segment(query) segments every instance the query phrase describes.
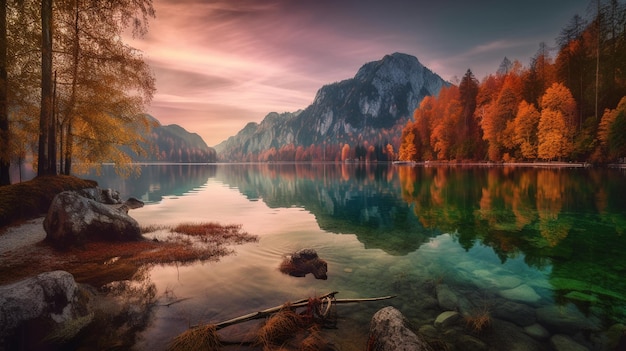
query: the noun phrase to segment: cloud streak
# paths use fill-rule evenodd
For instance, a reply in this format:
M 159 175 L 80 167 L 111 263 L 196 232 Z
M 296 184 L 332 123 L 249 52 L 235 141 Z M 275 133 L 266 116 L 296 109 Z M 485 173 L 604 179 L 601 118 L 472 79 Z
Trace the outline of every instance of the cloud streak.
M 202 136 L 209 145 L 214 145 L 235 134 L 250 121 L 260 122 L 267 113 L 290 111 L 304 108 L 311 103 L 317 90 L 324 85 L 352 77 L 364 63 L 380 59 L 387 54 L 402 52 L 416 56 L 423 64 L 446 79 L 462 75 L 470 67 L 479 79 L 495 70 L 504 56 L 526 63 L 543 40 L 552 43 L 558 32 L 575 13 L 585 11 L 587 0 L 530 0 L 523 2 L 481 0 L 467 1 L 440 0 L 436 2 L 392 0 L 384 1 L 358 0 L 271 0 L 262 2 L 254 0 L 153 0 L 158 17 L 150 23 L 148 34 L 142 38 L 127 39 L 130 45 L 142 50 L 157 79 L 157 90 L 149 112 L 165 124 L 176 123 Z

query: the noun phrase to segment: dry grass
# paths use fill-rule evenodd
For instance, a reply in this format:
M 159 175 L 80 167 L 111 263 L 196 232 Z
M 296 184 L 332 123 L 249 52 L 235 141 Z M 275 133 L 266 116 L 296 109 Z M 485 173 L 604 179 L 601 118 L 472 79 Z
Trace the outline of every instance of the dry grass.
M 168 347 L 167 351 L 178 351 L 201 350 L 220 350 L 221 344 L 215 326 L 210 324 L 205 324 L 188 330 L 177 336 Z
M 99 287 L 113 281 L 130 280 L 142 266 L 158 264 L 190 264 L 201 261 L 215 261 L 235 251 L 227 245 L 258 241 L 258 237 L 239 230 L 240 226 L 221 226 L 215 223 L 187 225 L 186 230 L 196 233 L 192 235 L 175 232 L 176 227 L 170 230 L 174 233 L 166 240 L 162 241 L 147 240 L 127 242 L 89 242 L 79 248 L 71 248 L 65 251 L 57 251 L 45 243 L 25 247 L 5 254 L 0 260 L 0 284 L 8 283 L 46 271 L 61 269 L 73 274 L 77 282 L 90 284 Z M 159 226 L 152 229 L 160 230 L 169 228 Z
M 491 327 L 492 322 L 490 313 L 487 307 L 485 305 L 484 307 L 475 309 L 468 315 L 464 317 L 467 328 L 474 333 L 480 334 L 486 330 Z
M 325 339 L 321 335 L 319 329 L 314 327 L 309 330 L 309 334 L 300 344 L 300 351 L 320 351 L 326 349 L 327 343 Z
M 301 316 L 297 314 L 294 310 L 286 306 L 285 308 L 269 317 L 267 320 L 258 332 L 258 344 L 264 347 L 264 349 L 270 349 L 272 345 L 279 345 L 283 343 L 293 336 L 302 329 L 303 323 Z

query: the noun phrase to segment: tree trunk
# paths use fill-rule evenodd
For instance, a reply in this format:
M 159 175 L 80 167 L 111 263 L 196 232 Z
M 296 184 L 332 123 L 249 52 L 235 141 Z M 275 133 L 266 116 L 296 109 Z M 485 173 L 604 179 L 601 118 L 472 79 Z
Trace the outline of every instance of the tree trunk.
M 7 0 L 0 0 L 0 186 L 10 184 L 9 167 L 10 169 L 9 131 L 7 90 L 7 29 L 6 14 Z
M 67 128 L 65 136 L 66 143 L 65 152 L 65 167 L 64 174 L 66 175 L 70 175 L 71 171 L 72 159 L 71 161 L 72 149 L 73 138 L 72 131 L 72 122 L 68 120 L 67 127 Z
M 56 70 L 54 76 L 52 98 L 52 108 L 51 117 L 49 121 L 48 140 L 48 166 L 51 174 L 57 174 L 57 168 L 56 145 L 56 104 L 57 106 L 56 87 L 57 83 Z
M 49 128 L 52 111 L 52 35 L 52 0 L 42 0 L 41 7 L 42 39 L 41 48 L 42 52 L 41 75 L 41 102 L 39 132 L 38 163 L 38 176 L 50 174 L 51 172 L 48 161 L 47 147 Z

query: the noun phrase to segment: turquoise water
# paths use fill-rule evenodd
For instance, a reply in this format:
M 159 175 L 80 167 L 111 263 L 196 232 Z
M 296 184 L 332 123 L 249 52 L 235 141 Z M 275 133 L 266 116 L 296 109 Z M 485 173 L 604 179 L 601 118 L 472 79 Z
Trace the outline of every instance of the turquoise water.
M 140 335 L 137 349 L 163 349 L 169 340 L 193 324 L 216 322 L 302 298 L 339 290 L 338 299 L 397 295 L 389 301 L 337 306 L 338 329 L 325 331 L 325 336 L 341 350 L 362 350 L 366 345 L 369 319 L 379 309 L 390 304 L 401 310 L 417 331 L 461 348 L 467 334 L 496 349 L 511 349 L 523 344 L 526 349 L 551 349 L 550 336 L 562 335 L 592 350 L 611 350 L 617 340 L 612 333 L 626 322 L 626 261 L 622 258 L 626 248 L 626 173 L 620 170 L 453 167 L 418 167 L 353 164 L 241 164 L 237 165 L 196 165 L 144 166 L 140 178 L 121 180 L 108 168 L 98 180 L 101 186 L 119 190 L 123 197 L 135 196 L 146 202 L 146 206 L 130 213 L 141 225 L 215 221 L 225 224 L 242 224 L 244 230 L 260 237 L 259 242 L 235 247 L 236 253 L 217 262 L 151 268 L 143 277 L 155 286 L 160 300 L 187 299 L 179 303 L 155 309 L 150 326 Z M 284 256 L 303 248 L 313 248 L 328 264 L 328 280 L 289 277 L 277 271 Z M 487 309 L 492 319 L 492 328 L 483 333 L 471 333 L 462 323 L 457 328 L 430 329 L 439 313 L 454 309 L 466 317 Z M 224 328 L 224 337 L 236 340 L 249 336 L 252 325 Z

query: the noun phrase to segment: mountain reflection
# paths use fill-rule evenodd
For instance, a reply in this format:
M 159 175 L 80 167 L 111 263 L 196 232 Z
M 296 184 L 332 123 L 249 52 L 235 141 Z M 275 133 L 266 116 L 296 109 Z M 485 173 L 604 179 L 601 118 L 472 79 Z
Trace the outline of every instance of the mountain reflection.
M 220 167 L 216 175 L 217 179 L 236 188 L 251 200 L 261 199 L 270 207 L 301 207 L 312 213 L 323 230 L 340 234 L 355 234 L 365 247 L 381 249 L 392 255 L 405 255 L 416 250 L 431 237 L 441 232 L 425 228 L 413 214 L 409 205 L 398 196 L 399 188 L 397 168 L 390 165 L 373 165 L 360 163 L 350 164 L 327 163 L 329 164 L 268 164 L 234 165 Z
M 139 175 L 125 178 L 116 175 L 113 167 L 103 167 L 100 174 L 92 174 L 82 177 L 86 178 L 96 180 L 101 188 L 110 188 L 119 191 L 123 197 L 128 197 L 132 196 L 138 198 L 147 203 L 161 201 L 164 196 L 181 196 L 206 184 L 207 180 L 215 176 L 217 166 L 213 164 L 152 164 L 140 166 L 141 171 Z

